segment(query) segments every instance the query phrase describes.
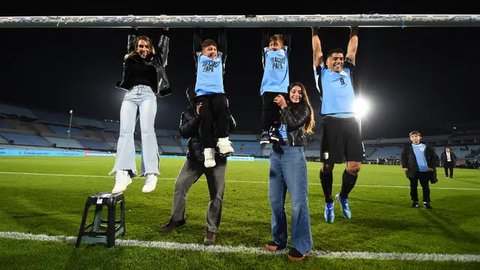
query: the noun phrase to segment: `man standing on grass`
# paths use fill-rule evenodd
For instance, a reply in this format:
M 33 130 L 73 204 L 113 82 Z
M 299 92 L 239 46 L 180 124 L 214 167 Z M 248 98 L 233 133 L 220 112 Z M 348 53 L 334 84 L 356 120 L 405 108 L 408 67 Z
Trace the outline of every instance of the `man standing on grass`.
M 206 176 L 210 197 L 206 217 L 207 224 L 204 241 L 204 245 L 214 245 L 221 219 L 227 160 L 226 156 L 222 156 L 217 153 L 215 157 L 216 166 L 207 168 L 205 167 L 204 162 L 203 148 L 200 137 L 200 121 L 199 112 L 202 105 L 195 102 L 195 92 L 194 87 L 189 87 L 186 92 L 190 105 L 181 115 L 179 130 L 182 137 L 189 138 L 187 157 L 183 166 L 177 177 L 175 184 L 171 218 L 168 223 L 158 229 L 161 232 L 170 232 L 185 224 L 185 210 L 187 193 L 191 187 L 202 175 Z M 236 125 L 235 121 L 229 113 L 229 129 L 233 130 Z M 227 113 L 228 111 L 228 101 L 227 99 Z
M 441 158 L 440 158 L 442 166 L 444 167 L 445 175 L 448 178 L 453 178 L 453 171 L 456 164 L 457 157 L 456 156 L 453 152 L 450 147 L 445 147 L 443 152 L 441 154 Z

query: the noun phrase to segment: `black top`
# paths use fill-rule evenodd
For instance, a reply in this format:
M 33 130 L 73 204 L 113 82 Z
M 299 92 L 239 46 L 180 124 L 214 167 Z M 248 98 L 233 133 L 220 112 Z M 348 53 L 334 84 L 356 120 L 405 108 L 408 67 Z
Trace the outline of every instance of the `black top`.
M 131 89 L 133 86 L 141 84 L 150 86 L 154 91 L 156 88 L 156 69 L 150 62 L 148 58 L 146 59 L 141 58 L 138 54 L 135 54 L 127 59 L 128 63 L 126 72 L 129 79 L 129 88 Z

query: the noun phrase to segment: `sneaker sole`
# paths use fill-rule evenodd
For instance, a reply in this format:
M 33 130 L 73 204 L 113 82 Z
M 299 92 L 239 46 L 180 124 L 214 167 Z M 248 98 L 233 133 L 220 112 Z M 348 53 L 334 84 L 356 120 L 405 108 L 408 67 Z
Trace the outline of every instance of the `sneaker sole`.
M 307 259 L 307 256 L 297 257 L 295 257 L 288 255 L 288 259 L 294 262 L 298 262 L 304 260 L 306 257 Z
M 325 214 L 325 210 L 330 209 L 330 207 L 329 209 L 326 205 L 325 207 L 324 214 L 324 219 L 326 223 L 334 223 L 335 218 L 334 207 L 333 205 L 332 208 L 332 220 L 330 221 L 328 220 L 326 215 Z
M 213 161 L 211 162 L 206 162 L 202 163 L 204 164 L 204 167 L 209 168 L 215 167 L 216 165 L 216 163 L 214 159 L 210 161 Z
M 265 247 L 267 250 L 272 251 L 279 251 L 285 249 L 285 247 L 283 247 L 272 245 L 268 245 L 268 243 Z
M 304 257 L 295 257 L 288 255 L 288 259 L 291 261 L 296 262 L 302 261 L 311 256 L 312 256 L 312 253 L 310 252 L 304 255 L 302 256 Z
M 153 189 L 148 189 L 146 190 L 142 189 L 142 192 L 145 194 L 153 192 L 156 188 L 156 187 L 151 188 Z
M 324 215 L 324 219 L 326 223 L 334 223 L 334 221 L 335 217 L 332 218 L 332 220 L 328 220 Z
M 288 255 L 288 258 L 292 261 L 296 262 L 301 261 L 307 258 L 308 257 L 314 256 L 313 255 L 313 253 L 311 252 L 309 252 L 302 257 L 294 257 L 290 255 Z

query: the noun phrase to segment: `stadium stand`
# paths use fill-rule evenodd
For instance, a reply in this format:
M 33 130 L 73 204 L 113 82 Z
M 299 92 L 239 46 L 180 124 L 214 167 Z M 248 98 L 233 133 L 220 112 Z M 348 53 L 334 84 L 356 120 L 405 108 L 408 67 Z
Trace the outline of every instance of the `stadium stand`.
M 0 104 L 0 114 L 2 114 L 6 116 L 10 116 L 22 118 L 33 119 L 38 119 L 38 117 L 29 109 L 21 107 L 3 104 Z
M 40 111 L 36 111 L 36 115 L 38 116 L 38 120 L 37 122 L 43 123 L 47 123 L 61 125 L 68 126 L 69 124 L 69 119 L 70 115 L 68 114 L 63 114 L 51 112 Z
M 68 134 L 69 127 L 67 126 L 61 126 L 49 124 L 47 126 L 52 130 L 54 134 L 59 135 L 67 136 Z M 70 136 L 75 137 L 85 137 L 85 135 L 82 131 L 82 130 L 78 128 L 72 127 L 70 130 Z
M 120 125 L 118 121 L 109 121 L 105 120 L 104 124 L 105 128 L 104 131 L 107 132 L 113 132 L 118 133 L 120 129 Z
M 54 137 L 46 137 L 44 138 L 56 146 L 55 147 L 59 148 L 74 149 L 83 149 L 84 147 L 77 141 L 73 139 L 60 138 Z
M 68 124 L 71 116 L 67 113 L 58 113 L 41 110 L 34 110 L 0 103 L 0 148 L 21 147 L 67 149 L 103 151 L 109 153 L 116 150 L 120 122 L 111 120 L 98 120 L 80 116 L 73 117 L 72 126 Z M 436 151 L 439 155 L 445 146 L 450 146 L 457 156 L 460 163 L 477 164 L 480 157 L 480 128 L 476 131 L 460 132 L 423 137 L 423 141 L 433 144 Z M 375 140 L 364 140 L 366 158 L 365 163 L 398 164 L 403 146 L 409 143 L 408 138 L 382 138 Z M 271 144 L 267 144 L 264 148 L 260 147 L 258 135 L 244 132 L 229 134 L 235 150 L 235 155 L 265 158 L 269 156 L 272 150 Z M 160 153 L 168 155 L 184 155 L 188 149 L 188 140 L 180 137 L 178 130 L 156 129 L 157 140 Z M 316 134 L 308 136 L 308 142 L 305 148 L 305 155 L 308 160 L 319 161 L 320 151 L 320 144 Z M 137 153 L 141 152 L 140 132 L 135 132 L 135 146 Z M 70 126 L 70 138 L 67 137 Z M 140 130 L 139 123 L 135 130 Z
M 21 134 L 16 133 L 0 132 L 0 135 L 7 140 L 9 144 L 22 145 L 29 146 L 27 145 L 36 146 L 53 146 L 52 143 L 51 143 L 44 138 L 38 136 Z

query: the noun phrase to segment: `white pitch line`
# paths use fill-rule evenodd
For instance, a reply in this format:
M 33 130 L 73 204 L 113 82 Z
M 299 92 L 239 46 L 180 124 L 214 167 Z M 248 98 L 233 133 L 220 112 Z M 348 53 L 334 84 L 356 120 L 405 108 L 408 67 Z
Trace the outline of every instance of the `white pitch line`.
M 480 262 L 480 255 L 466 254 L 410 253 L 396 253 L 374 252 L 340 252 L 318 251 L 312 251 L 312 256 L 331 259 L 362 259 L 385 260 L 418 261 L 444 261 L 467 262 Z M 116 246 L 141 247 L 145 247 L 167 249 L 197 251 L 202 251 L 216 253 L 237 253 L 258 254 L 275 255 L 286 254 L 286 251 L 278 252 L 270 252 L 263 248 L 256 247 L 234 246 L 224 246 L 220 245 L 206 246 L 199 244 L 178 243 L 172 242 L 148 241 L 128 240 L 116 239 Z M 8 232 L 0 231 L 0 238 L 4 238 L 22 240 L 59 242 L 74 243 L 77 237 L 69 236 L 60 236 L 38 235 L 15 232 Z
M 64 177 L 73 177 L 96 178 L 112 178 L 112 176 L 98 175 L 90 175 L 68 174 L 56 174 L 46 173 L 24 172 L 0 171 L 0 174 L 28 175 L 37 176 L 41 176 Z M 371 185 L 355 184 L 356 187 L 381 188 L 392 188 L 409 189 L 409 186 L 385 185 Z M 445 187 L 436 187 L 430 186 L 430 189 L 437 190 L 451 190 L 474 191 L 480 191 L 480 188 L 467 188 Z M 226 181 L 236 183 L 243 183 L 264 184 L 268 184 L 268 180 L 248 181 L 227 179 Z M 171 177 L 158 177 L 158 179 L 174 180 L 177 178 Z M 316 186 L 321 185 L 318 183 L 310 183 L 309 186 Z M 332 184 L 335 186 L 341 186 L 341 184 Z

